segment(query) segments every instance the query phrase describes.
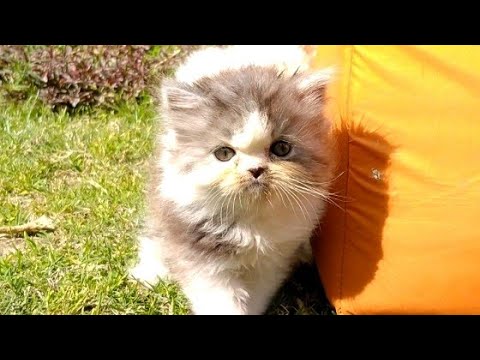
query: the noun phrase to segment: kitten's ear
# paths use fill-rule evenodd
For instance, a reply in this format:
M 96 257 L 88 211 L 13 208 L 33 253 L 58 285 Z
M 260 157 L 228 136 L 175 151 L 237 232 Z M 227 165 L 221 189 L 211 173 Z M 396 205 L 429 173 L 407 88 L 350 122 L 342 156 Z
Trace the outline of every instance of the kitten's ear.
M 324 101 L 325 97 L 326 86 L 329 84 L 335 74 L 335 69 L 332 67 L 311 73 L 305 74 L 299 78 L 297 87 L 302 95 L 306 98 L 318 101 Z
M 165 110 L 190 110 L 195 109 L 199 106 L 203 99 L 202 97 L 195 93 L 190 85 L 170 79 L 163 80 L 161 91 L 162 106 L 163 106 Z

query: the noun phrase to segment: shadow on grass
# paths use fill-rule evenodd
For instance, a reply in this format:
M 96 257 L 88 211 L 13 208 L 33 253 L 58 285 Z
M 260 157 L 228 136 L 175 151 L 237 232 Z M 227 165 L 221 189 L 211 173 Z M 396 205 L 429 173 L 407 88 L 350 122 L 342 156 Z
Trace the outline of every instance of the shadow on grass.
M 318 272 L 314 264 L 306 264 L 298 266 L 291 277 L 278 292 L 266 313 L 268 315 L 335 315 L 335 311 L 328 302 L 318 275 Z

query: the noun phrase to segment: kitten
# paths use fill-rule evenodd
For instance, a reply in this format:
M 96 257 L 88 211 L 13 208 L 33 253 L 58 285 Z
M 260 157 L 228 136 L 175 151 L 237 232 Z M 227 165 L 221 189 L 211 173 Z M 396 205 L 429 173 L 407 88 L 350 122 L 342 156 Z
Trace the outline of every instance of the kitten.
M 309 247 L 309 239 L 324 211 L 333 164 L 329 144 L 329 124 L 322 114 L 325 87 L 331 76 L 331 71 L 312 73 L 307 71 L 306 55 L 300 46 L 232 46 L 224 48 L 207 48 L 191 55 L 177 71 L 174 79 L 165 79 L 161 87 L 163 130 L 158 139 L 157 154 L 151 180 L 148 214 L 144 231 L 140 238 L 139 263 L 130 273 L 133 277 L 146 284 L 155 284 L 159 279 L 177 281 L 189 300 L 193 314 L 263 314 L 271 300 L 300 257 L 302 250 Z

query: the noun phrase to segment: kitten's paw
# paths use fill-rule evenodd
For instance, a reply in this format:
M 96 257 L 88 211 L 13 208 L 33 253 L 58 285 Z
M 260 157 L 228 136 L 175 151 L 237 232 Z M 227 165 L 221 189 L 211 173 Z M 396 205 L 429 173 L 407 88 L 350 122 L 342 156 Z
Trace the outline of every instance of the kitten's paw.
M 247 315 L 248 313 L 241 307 L 233 302 L 214 302 L 210 304 L 205 304 L 196 302 L 191 305 L 191 311 L 192 315 Z
M 194 315 L 247 315 L 245 302 L 248 297 L 248 293 L 242 288 L 238 286 L 228 286 L 217 282 L 207 278 L 197 278 L 194 282 L 182 288 L 189 301 L 191 306 L 191 310 Z
M 140 282 L 145 286 L 151 288 L 157 284 L 161 280 L 168 281 L 169 273 L 168 269 L 163 262 L 161 254 L 161 248 L 157 245 L 159 244 L 148 237 L 142 236 L 139 239 L 139 263 L 129 271 L 129 277 Z
M 168 270 L 162 264 L 156 263 L 149 263 L 141 262 L 129 271 L 129 277 L 139 282 L 146 287 L 151 288 L 157 284 L 160 280 L 168 281 Z

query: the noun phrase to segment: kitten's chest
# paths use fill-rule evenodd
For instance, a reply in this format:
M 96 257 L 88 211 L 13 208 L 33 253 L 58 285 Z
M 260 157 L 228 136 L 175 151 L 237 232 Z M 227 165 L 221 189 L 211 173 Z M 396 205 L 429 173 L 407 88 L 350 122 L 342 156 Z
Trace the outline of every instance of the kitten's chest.
M 311 219 L 298 217 L 287 213 L 278 212 L 269 214 L 269 216 L 262 216 L 250 219 L 239 226 L 239 233 L 242 240 L 242 245 L 248 248 L 253 247 L 262 252 L 267 253 L 269 249 L 274 250 L 275 252 L 296 247 L 300 243 L 308 239 L 313 228 L 313 224 Z
M 237 250 L 233 256 L 230 256 L 224 264 L 224 269 L 231 271 L 242 271 L 246 269 L 257 268 L 260 263 L 276 263 L 280 261 L 285 261 L 291 258 L 301 244 L 308 241 L 310 233 L 306 228 L 302 228 L 291 222 L 287 225 L 284 223 L 267 221 L 269 222 L 257 223 L 237 229 Z

